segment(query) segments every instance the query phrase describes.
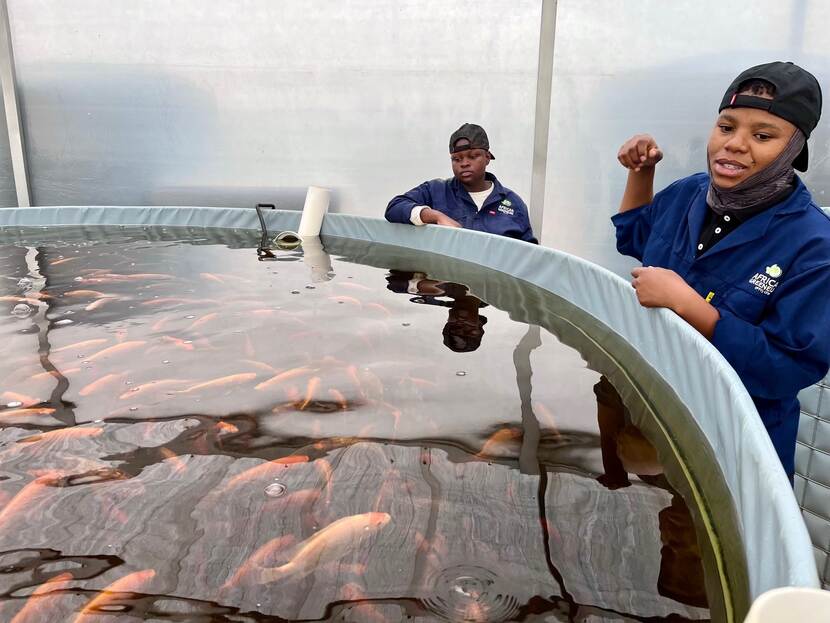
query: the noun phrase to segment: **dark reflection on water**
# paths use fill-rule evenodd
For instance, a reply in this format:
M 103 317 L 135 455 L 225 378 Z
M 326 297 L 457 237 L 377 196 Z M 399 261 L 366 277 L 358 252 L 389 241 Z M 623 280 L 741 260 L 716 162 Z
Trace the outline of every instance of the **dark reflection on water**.
M 6 355 L 0 365 L 0 619 L 35 622 L 45 608 L 53 619 L 110 614 L 170 621 L 394 620 L 537 621 L 675 621 L 708 619 L 702 567 L 691 515 L 663 475 L 655 450 L 633 423 L 615 389 L 574 350 L 539 328 L 512 321 L 465 286 L 412 270 L 385 270 L 293 252 L 276 255 L 282 262 L 257 262 L 255 236 L 237 232 L 219 241 L 206 231 L 148 231 L 37 232 L 28 244 L 25 232 L 5 232 L 18 241 L 0 246 L 0 328 Z

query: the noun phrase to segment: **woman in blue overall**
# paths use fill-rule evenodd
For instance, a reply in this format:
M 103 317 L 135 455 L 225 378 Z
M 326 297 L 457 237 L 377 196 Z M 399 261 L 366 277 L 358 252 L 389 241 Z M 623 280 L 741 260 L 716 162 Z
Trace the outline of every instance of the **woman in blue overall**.
M 806 171 L 808 162 L 807 139 L 820 120 L 822 90 L 813 75 L 792 63 L 775 62 L 753 67 L 740 74 L 725 93 L 707 148 L 707 171 L 679 180 L 653 196 L 654 167 L 662 158 L 662 152 L 652 137 L 645 135 L 632 136 L 620 149 L 617 159 L 630 171 L 619 211 L 612 219 L 616 229 L 618 251 L 641 260 L 643 267 L 634 268 L 632 285 L 642 306 L 670 308 L 710 340 L 738 373 L 755 404 L 788 476 L 793 479 L 795 446 L 799 417 L 798 391 L 820 380 L 827 373 L 830 357 L 830 220 L 817 206 L 794 170 Z

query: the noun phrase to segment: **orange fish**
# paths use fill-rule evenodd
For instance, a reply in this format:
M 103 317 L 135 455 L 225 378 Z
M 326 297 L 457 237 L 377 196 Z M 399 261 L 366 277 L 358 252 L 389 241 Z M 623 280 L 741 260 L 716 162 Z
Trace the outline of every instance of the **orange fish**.
M 108 340 L 104 338 L 99 338 L 95 339 L 91 339 L 75 343 L 55 349 L 51 351 L 53 354 L 69 350 L 80 350 L 99 346 L 107 342 Z
M 168 280 L 173 278 L 171 275 L 163 274 L 144 273 L 140 274 L 129 274 L 113 273 L 100 273 L 98 277 L 118 281 L 137 281 L 153 279 L 163 279 Z
M 215 426 L 218 433 L 223 434 L 235 433 L 239 432 L 239 428 L 229 422 L 219 421 Z
M 557 431 L 556 419 L 552 412 L 541 402 L 534 402 L 532 405 L 534 411 L 538 418 L 540 418 L 540 423 L 544 429 L 550 429 Z
M 194 321 L 186 330 L 191 331 L 208 323 L 215 319 L 220 315 L 217 313 L 209 313 Z
M 180 297 L 161 297 L 142 302 L 141 305 L 146 306 L 156 306 L 168 304 L 172 303 L 175 304 L 179 304 L 195 302 L 193 299 L 189 299 Z
M 148 569 L 128 574 L 112 583 L 84 606 L 74 623 L 94 623 L 99 620 L 97 615 L 124 611 L 112 609 L 122 605 L 123 600 L 142 589 L 155 575 L 155 571 Z
M 136 340 L 132 341 L 126 341 L 100 351 L 88 358 L 88 361 L 94 361 L 98 359 L 118 354 L 122 354 L 128 351 L 133 350 L 144 345 L 146 341 L 140 340 Z
M 100 391 L 105 388 L 106 388 L 114 383 L 118 382 L 126 375 L 123 373 L 112 373 L 106 375 L 87 385 L 78 392 L 80 396 L 87 396 Z
M 118 299 L 113 296 L 107 296 L 99 298 L 86 306 L 85 305 L 84 311 L 93 311 L 98 309 L 111 302 L 112 302 Z
M 8 418 L 22 416 L 49 415 L 53 414 L 55 412 L 55 408 L 30 408 L 10 409 L 0 410 L 0 418 Z
M 103 297 L 110 296 L 99 291 L 84 289 L 79 289 L 65 292 L 64 296 L 68 297 L 77 298 L 99 298 Z
M 13 401 L 22 403 L 22 407 L 26 408 L 41 402 L 39 399 L 29 396 L 10 391 L 4 391 L 0 396 L 4 401 L 11 402 Z
M 55 613 L 59 611 L 55 604 L 61 597 L 62 591 L 68 588 L 73 578 L 71 573 L 66 572 L 49 579 L 33 591 L 23 607 L 9 623 L 40 623 L 51 620 Z
M 335 295 L 337 296 L 328 297 L 329 299 L 337 302 L 338 303 L 348 303 L 362 308 L 362 303 L 357 299 L 353 297 L 349 296 L 341 295 Z
M 228 579 L 222 587 L 223 591 L 238 584 L 242 578 L 250 574 L 251 570 L 255 571 L 262 567 L 262 563 L 272 556 L 276 552 L 283 550 L 293 545 L 294 535 L 285 535 L 275 538 L 267 542 L 262 546 L 242 564 L 232 577 Z
M 274 474 L 281 473 L 286 469 L 288 465 L 308 462 L 310 457 L 303 455 L 289 455 L 289 456 L 266 462 L 246 470 L 230 479 L 225 487 L 227 489 L 235 487 L 245 482 L 261 478 L 272 478 Z
M 159 450 L 160 453 L 165 459 L 170 461 L 173 468 L 174 473 L 180 473 L 186 469 L 186 465 L 178 455 L 169 449 L 165 447 L 161 447 Z
M 63 473 L 56 470 L 45 470 L 39 476 L 27 484 L 5 505 L 0 513 L 0 528 L 5 528 L 5 524 L 16 515 L 30 506 L 32 499 L 37 497 L 51 487 L 49 485 L 54 482 L 56 478 L 64 477 Z
M 154 389 L 158 390 L 164 387 L 179 385 L 192 382 L 191 380 L 175 379 L 167 379 L 165 380 L 161 380 L 151 381 L 138 386 L 134 387 L 120 395 L 118 399 L 123 400 L 142 396 L 149 390 Z
M 347 400 L 343 394 L 339 391 L 331 387 L 328 391 L 329 395 L 333 397 L 334 401 L 337 403 L 340 408 L 344 410 L 348 410 L 349 405 Z
M 19 439 L 16 443 L 31 443 L 43 441 L 48 441 L 92 437 L 100 435 L 104 429 L 97 427 L 72 427 L 70 428 L 65 428 L 34 435 Z
M 218 387 L 243 383 L 253 380 L 257 377 L 257 373 L 240 373 L 214 379 L 206 382 L 200 383 L 178 393 L 188 393 L 208 389 L 214 389 Z
M 319 377 L 312 377 L 308 382 L 305 399 L 303 403 L 297 408 L 300 410 L 304 410 L 312 400 L 315 393 L 319 387 L 321 381 Z
M 248 364 L 263 371 L 273 375 L 279 374 L 279 370 L 270 365 L 266 363 L 254 360 L 248 359 L 244 359 L 240 362 L 243 363 Z
M 382 305 L 377 303 L 367 303 L 364 308 L 368 309 L 378 311 L 384 314 L 388 317 L 392 315 L 389 309 Z
M 341 559 L 356 547 L 360 539 L 370 533 L 380 530 L 391 521 L 391 516 L 386 513 L 371 512 L 338 519 L 298 545 L 297 551 L 288 563 L 280 566 L 260 569 L 260 582 L 273 582 L 288 576 L 298 578 L 306 576 L 325 564 Z
M 183 340 L 183 339 L 165 335 L 161 337 L 162 340 L 167 342 L 178 348 L 189 351 L 193 351 L 195 347 L 190 341 Z
M 71 257 L 54 260 L 49 262 L 49 266 L 56 266 L 73 261 L 80 259 L 80 256 Z
M 299 367 L 288 370 L 276 375 L 270 379 L 259 384 L 253 389 L 260 391 L 268 389 L 285 381 L 299 377 L 316 371 L 317 370 L 305 367 Z
M 515 444 L 520 441 L 523 435 L 522 430 L 517 427 L 512 427 L 508 426 L 498 430 L 486 440 L 480 451 L 476 456 L 480 458 L 499 454 L 499 450 L 503 450 L 505 445 L 510 444 Z

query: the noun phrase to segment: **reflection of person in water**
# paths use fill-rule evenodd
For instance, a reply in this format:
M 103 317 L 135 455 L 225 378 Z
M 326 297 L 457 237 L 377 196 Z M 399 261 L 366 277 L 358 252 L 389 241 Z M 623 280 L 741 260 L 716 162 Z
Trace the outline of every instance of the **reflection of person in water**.
M 593 388 L 597 398 L 598 420 L 604 473 L 596 479 L 603 485 L 612 490 L 630 486 L 629 474 L 634 474 L 644 482 L 667 490 L 672 496 L 670 505 L 659 512 L 658 517 L 662 545 L 660 570 L 657 583 L 658 593 L 673 600 L 696 607 L 708 607 L 701 556 L 691 515 L 681 496 L 671 488 L 663 475 L 663 469 L 655 448 L 631 422 L 628 412 L 616 390 L 604 376 Z
M 479 313 L 480 308 L 487 305 L 471 294 L 465 285 L 428 279 L 425 273 L 391 270 L 387 276 L 387 289 L 398 293 L 415 295 L 409 300 L 413 303 L 448 307 L 448 318 L 443 330 L 443 343 L 453 352 L 472 352 L 480 346 L 487 318 Z M 443 300 L 447 296 L 451 301 Z

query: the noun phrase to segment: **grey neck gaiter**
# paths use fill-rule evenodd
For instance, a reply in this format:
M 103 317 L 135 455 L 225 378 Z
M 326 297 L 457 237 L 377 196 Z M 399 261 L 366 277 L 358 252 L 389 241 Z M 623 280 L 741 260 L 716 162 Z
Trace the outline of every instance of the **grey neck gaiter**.
M 795 174 L 792 164 L 803 148 L 806 138 L 801 130 L 796 129 L 788 144 L 777 158 L 766 167 L 730 189 L 719 189 L 711 180 L 711 168 L 707 162 L 707 167 L 710 177 L 710 182 L 706 200 L 709 207 L 720 216 L 726 212 L 752 209 L 759 210 L 777 203 L 791 192 Z

